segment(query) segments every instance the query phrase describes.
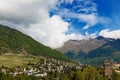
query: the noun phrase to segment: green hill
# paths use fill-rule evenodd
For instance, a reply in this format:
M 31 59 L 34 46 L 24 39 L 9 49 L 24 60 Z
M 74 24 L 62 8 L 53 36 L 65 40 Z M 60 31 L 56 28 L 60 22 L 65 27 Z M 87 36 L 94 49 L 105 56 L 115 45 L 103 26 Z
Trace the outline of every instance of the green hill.
M 60 59 L 60 60 L 64 60 L 68 61 L 70 59 L 68 58 L 59 52 L 55 50 L 53 50 L 50 48 L 45 46 L 31 38 L 31 37 L 24 34 L 14 29 L 12 29 L 6 26 L 0 25 L 0 54 L 8 53 L 21 54 L 29 54 L 39 56 L 43 56 L 51 58 Z

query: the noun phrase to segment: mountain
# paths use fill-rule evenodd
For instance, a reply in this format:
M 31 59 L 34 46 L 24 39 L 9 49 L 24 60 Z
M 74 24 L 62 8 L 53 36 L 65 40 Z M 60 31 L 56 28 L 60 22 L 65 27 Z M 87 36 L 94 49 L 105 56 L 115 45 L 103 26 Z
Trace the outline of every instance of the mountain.
M 120 39 L 105 38 L 101 36 L 99 36 L 93 39 L 85 40 L 78 41 L 76 40 L 70 40 L 64 43 L 64 47 L 63 45 L 62 47 L 57 49 L 59 51 L 63 53 L 67 56 L 75 60 L 85 64 L 96 65 L 102 65 L 103 61 L 107 59 L 116 61 L 120 61 Z
M 66 42 L 65 42 L 63 47 L 56 49 L 59 51 L 63 53 L 65 53 L 69 51 L 75 51 L 75 53 L 78 53 L 80 51 L 84 51 L 82 52 L 88 53 L 88 52 L 97 48 L 101 46 L 106 43 L 104 40 L 91 39 L 89 40 L 83 40 L 79 41 L 75 40 L 70 40 Z
M 71 60 L 59 52 L 55 50 L 53 50 L 50 48 L 45 46 L 31 38 L 31 37 L 24 34 L 14 29 L 12 29 L 6 26 L 0 25 L 0 54 L 8 53 L 21 54 L 27 54 L 39 56 L 43 56 L 53 58 L 63 60 L 67 60 L 65 61 Z

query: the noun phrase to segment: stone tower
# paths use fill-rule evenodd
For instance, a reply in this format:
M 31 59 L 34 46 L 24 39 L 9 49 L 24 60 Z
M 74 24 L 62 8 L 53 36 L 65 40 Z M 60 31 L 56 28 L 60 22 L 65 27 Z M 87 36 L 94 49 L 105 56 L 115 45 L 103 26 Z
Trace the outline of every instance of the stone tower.
M 104 63 L 104 75 L 109 77 L 111 80 L 111 77 L 113 69 L 112 70 L 112 65 L 111 61 L 107 60 L 105 60 Z

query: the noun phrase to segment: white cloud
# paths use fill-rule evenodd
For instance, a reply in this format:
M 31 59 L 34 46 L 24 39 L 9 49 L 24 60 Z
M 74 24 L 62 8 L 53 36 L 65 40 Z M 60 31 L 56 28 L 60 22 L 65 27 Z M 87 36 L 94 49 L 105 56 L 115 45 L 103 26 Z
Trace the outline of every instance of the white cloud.
M 86 14 L 79 13 L 71 12 L 70 10 L 66 9 L 63 10 L 57 14 L 61 16 L 61 17 L 74 18 L 75 18 L 79 20 L 79 22 L 85 22 L 86 24 L 84 27 L 84 29 L 87 29 L 97 24 L 98 22 L 103 20 L 103 18 L 98 19 L 100 18 L 99 17 L 96 13 Z M 69 14 L 68 15 L 68 13 L 69 13 Z
M 104 37 L 117 39 L 120 38 L 120 30 L 114 30 L 110 31 L 110 29 L 107 29 L 103 30 L 98 34 Z
M 74 0 L 59 0 L 59 4 L 63 3 L 68 4 L 72 4 Z
M 60 16 L 54 15 L 56 16 L 54 16 L 50 18 L 48 18 L 45 20 L 36 24 L 33 24 L 29 26 L 31 27 L 26 29 L 28 30 L 24 31 L 28 33 L 27 34 L 32 36 L 32 37 L 46 45 L 51 47 L 54 48 L 62 46 L 65 41 L 67 40 L 66 37 L 65 32 L 69 31 L 68 30 L 68 25 L 69 25 L 68 23 L 63 21 Z M 29 33 L 30 32 L 32 33 Z
M 85 35 L 85 39 L 91 39 L 96 38 L 97 34 L 98 33 L 88 34 L 88 32 L 86 32 Z
M 70 3 L 70 5 L 74 5 L 74 6 L 72 8 L 68 8 L 64 7 L 64 9 L 62 6 L 62 9 L 58 8 L 55 8 L 56 14 L 60 15 L 60 16 L 69 19 L 67 18 L 71 19 L 74 18 L 79 20 L 79 22 L 83 22 L 87 24 L 84 26 L 83 25 L 83 29 L 88 29 L 93 26 L 100 22 L 99 20 L 100 20 L 98 15 L 97 14 L 97 5 L 91 0 L 85 0 L 87 1 L 81 0 L 77 0 L 77 4 L 76 2 L 75 6 L 73 2 L 73 0 L 61 0 L 58 5 L 62 3 L 67 4 L 65 3 Z
M 80 20 L 81 20 L 87 23 L 85 27 L 84 25 L 84 29 L 87 29 L 91 27 L 92 26 L 96 25 L 98 22 L 98 16 L 94 14 L 86 14 L 88 15 L 84 14 L 82 14 L 78 16 Z
M 19 23 L 20 24 L 24 24 L 35 23 L 40 20 L 44 19 L 44 18 L 49 16 L 48 13 L 48 9 L 53 6 L 54 6 L 54 5 L 56 2 L 56 0 L 49 0 L 51 1 L 43 0 L 8 0 L 10 1 L 6 0 L 0 0 L 0 20 L 7 20 L 13 22 L 17 24 Z M 44 14 L 44 16 L 41 15 Z

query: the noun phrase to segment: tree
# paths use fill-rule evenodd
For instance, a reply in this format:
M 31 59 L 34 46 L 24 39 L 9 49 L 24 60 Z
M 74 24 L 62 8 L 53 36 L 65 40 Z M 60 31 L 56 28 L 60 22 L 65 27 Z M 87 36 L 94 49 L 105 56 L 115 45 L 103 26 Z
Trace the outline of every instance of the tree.
M 112 80 L 120 80 L 120 74 L 119 74 L 115 72 L 113 72 L 112 76 Z

